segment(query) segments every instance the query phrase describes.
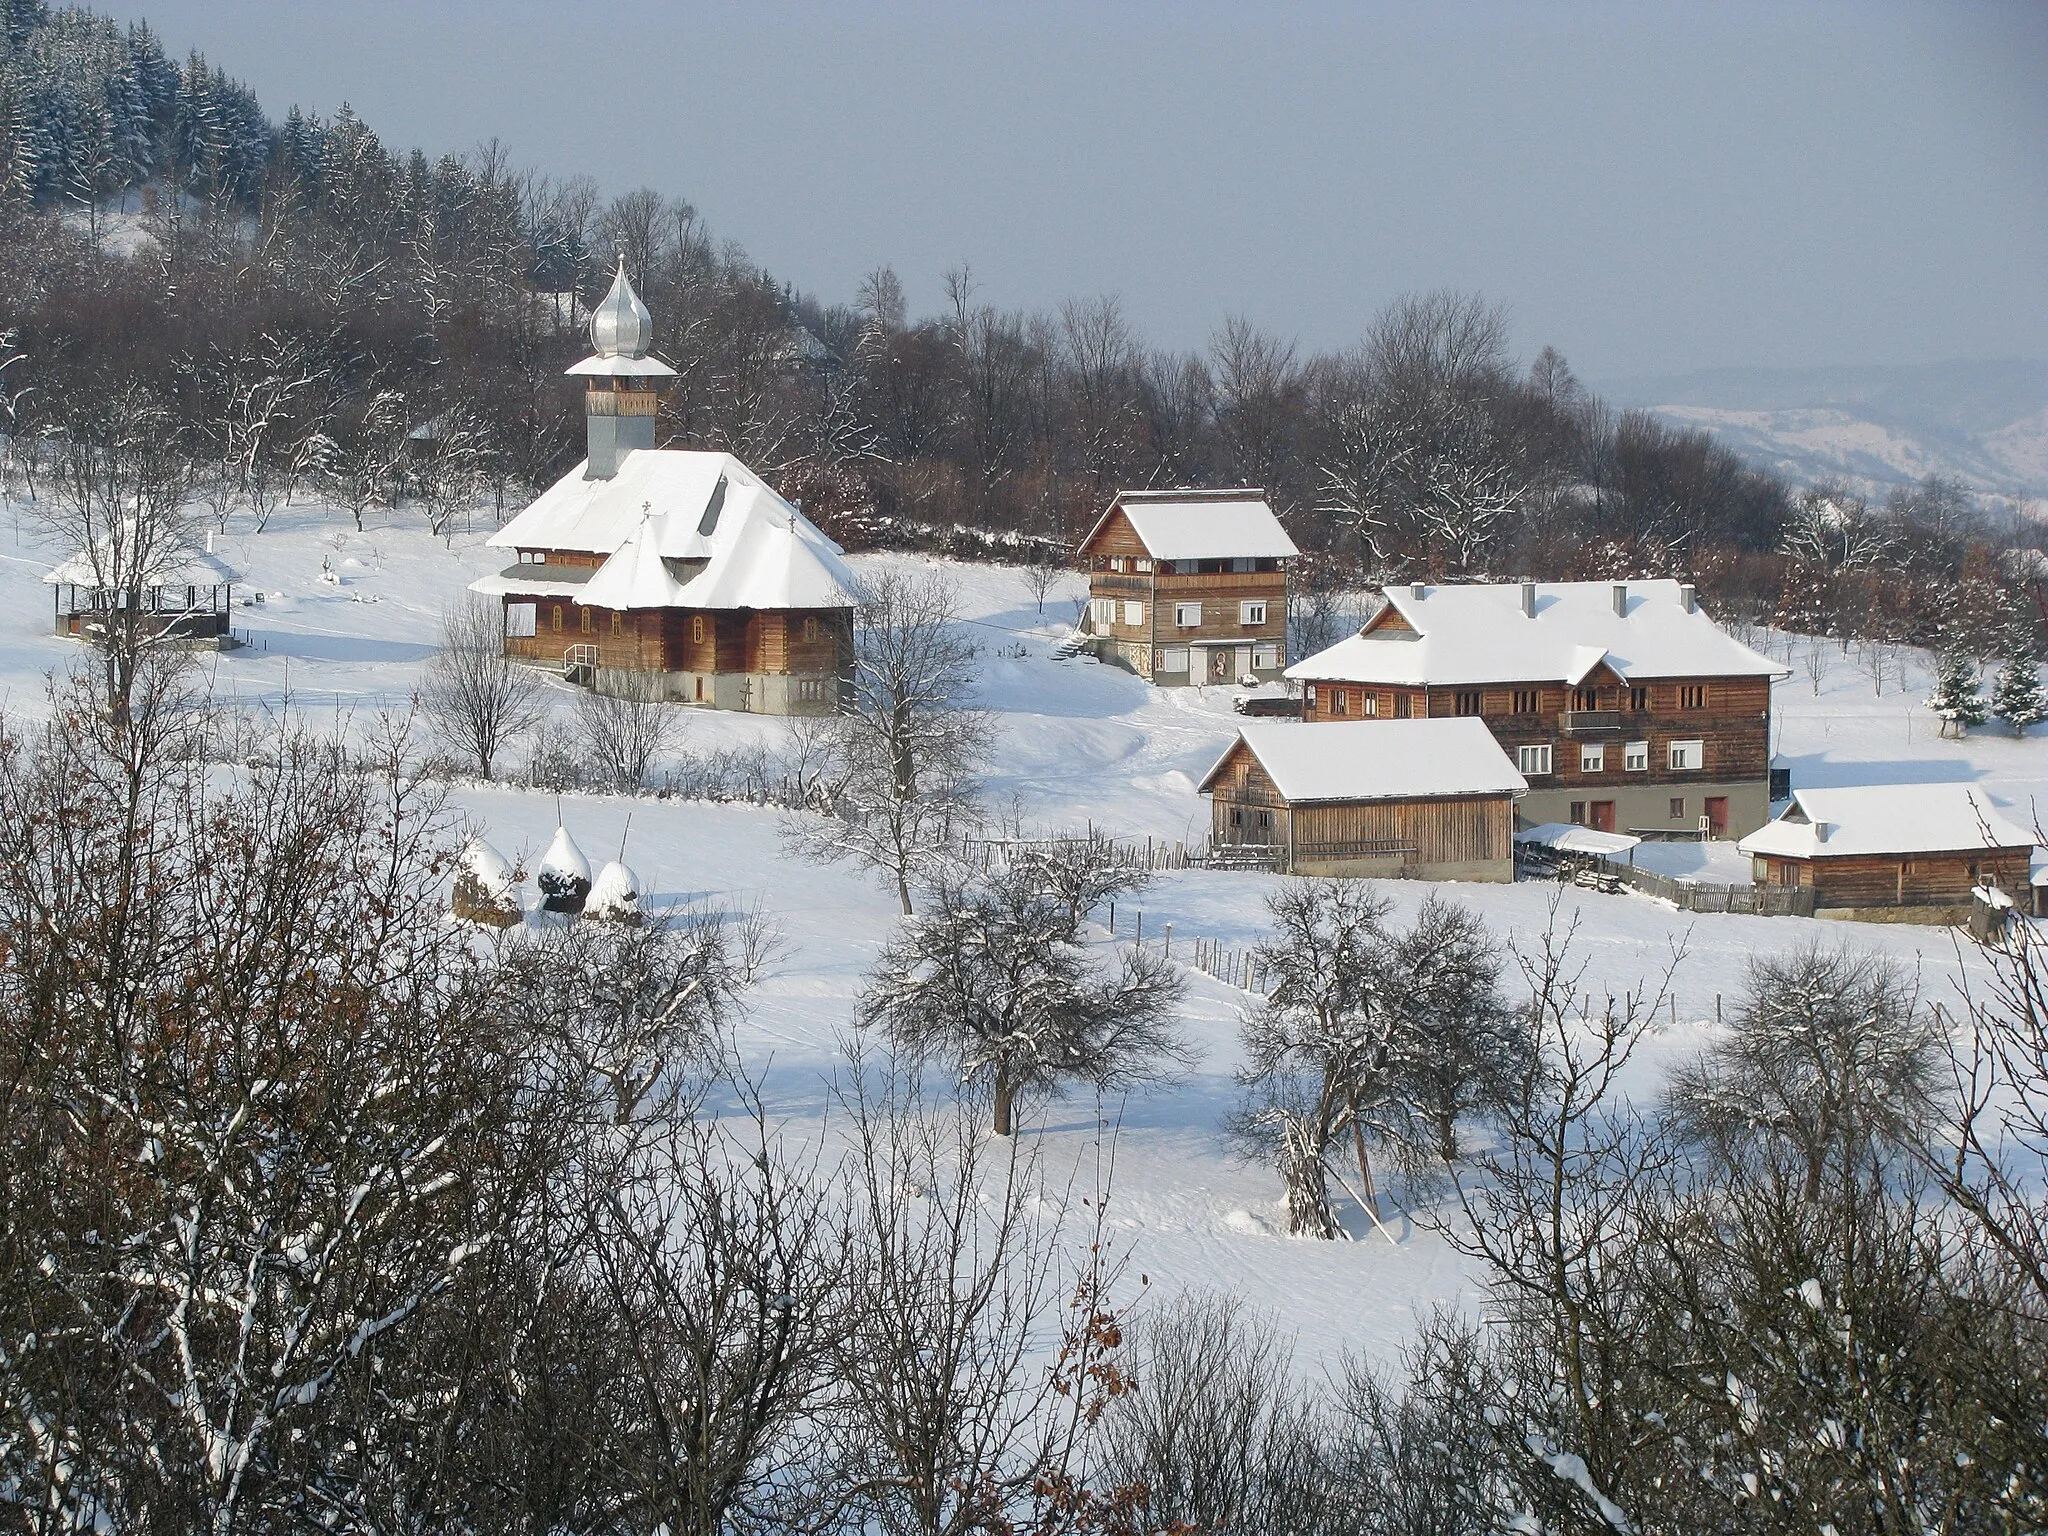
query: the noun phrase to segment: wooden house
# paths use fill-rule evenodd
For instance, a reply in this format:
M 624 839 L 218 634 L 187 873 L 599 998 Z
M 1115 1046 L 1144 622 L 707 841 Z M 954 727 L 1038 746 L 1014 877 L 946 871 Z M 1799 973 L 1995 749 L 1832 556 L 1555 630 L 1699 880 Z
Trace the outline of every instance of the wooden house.
M 1126 667 L 1154 684 L 1173 686 L 1277 680 L 1286 664 L 1286 628 L 1289 562 L 1299 553 L 1258 489 L 1121 491 L 1080 544 L 1078 551 L 1090 578 L 1090 600 L 1084 623 L 1099 659 Z
M 602 690 L 770 714 L 825 714 L 836 710 L 850 684 L 856 583 L 838 547 L 746 466 L 729 454 L 655 448 L 653 442 L 657 387 L 672 371 L 646 354 L 652 324 L 621 270 L 589 326 L 596 353 L 568 371 L 586 378 L 587 457 L 487 541 L 514 556 L 512 564 L 471 584 L 471 590 L 502 600 L 505 652 Z
M 1739 836 L 1762 826 L 1770 812 L 1770 688 L 1787 670 L 1730 637 L 1698 606 L 1692 586 L 1669 580 L 1627 582 L 1413 585 L 1387 588 L 1382 605 L 1359 633 L 1293 665 L 1285 675 L 1302 686 L 1304 721 L 1322 724 L 1465 717 L 1482 721 L 1530 783 L 1518 810 L 1526 826 L 1558 821 L 1640 836 Z
M 1798 790 L 1777 818 L 1739 842 L 1758 882 L 1813 889 L 1818 914 L 1957 923 L 1969 916 L 1973 887 L 1992 885 L 2018 900 L 2027 900 L 2034 838 L 1993 807 L 1981 790 L 1962 784 L 1908 784 Z
M 1199 786 L 1212 800 L 1211 847 L 1271 847 L 1277 868 L 1304 875 L 1384 876 L 1507 882 L 1514 878 L 1515 801 L 1528 786 L 1480 721 L 1462 719 L 1410 720 L 1385 727 L 1356 722 L 1334 727 L 1287 721 L 1249 721 Z

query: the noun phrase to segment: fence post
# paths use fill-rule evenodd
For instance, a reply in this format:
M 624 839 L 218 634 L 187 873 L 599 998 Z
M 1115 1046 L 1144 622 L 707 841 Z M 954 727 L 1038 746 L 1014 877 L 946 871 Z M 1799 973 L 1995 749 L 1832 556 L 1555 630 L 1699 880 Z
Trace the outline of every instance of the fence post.
M 1141 946 L 1143 942 L 1143 934 L 1142 927 L 1143 917 L 1142 908 L 1136 913 L 1134 942 Z
M 1170 921 L 1164 926 L 1163 957 L 1170 960 L 1171 950 L 1172 925 Z

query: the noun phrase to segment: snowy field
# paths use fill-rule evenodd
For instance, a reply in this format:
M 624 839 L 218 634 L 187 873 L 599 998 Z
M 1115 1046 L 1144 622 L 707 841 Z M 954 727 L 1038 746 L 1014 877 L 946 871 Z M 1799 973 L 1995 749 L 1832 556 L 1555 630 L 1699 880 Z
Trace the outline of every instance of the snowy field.
M 1313 1342 L 1305 1357 L 1349 1346 L 1385 1357 L 1405 1339 L 1419 1310 L 1477 1303 L 1471 1277 L 1443 1243 L 1405 1218 L 1391 1221 L 1395 1244 L 1347 1211 L 1355 1241 L 1325 1244 L 1281 1238 L 1277 1179 L 1233 1162 L 1218 1126 L 1233 1097 L 1239 991 L 1191 971 L 1186 1023 L 1203 1059 L 1183 1084 L 1108 1106 L 1073 1097 L 1039 1116 L 1050 1167 L 1078 1169 L 1085 1193 L 1104 1121 L 1119 1119 L 1111 1225 L 1158 1291 L 1206 1284 L 1238 1291 Z M 1095 826 L 1121 836 L 1199 842 L 1208 820 L 1194 785 L 1234 733 L 1228 690 L 1155 691 L 1124 672 L 1048 654 L 1073 619 L 1078 578 L 1048 599 L 1042 617 L 1014 569 L 949 567 L 981 647 L 982 702 L 999 717 L 999 758 L 989 779 L 989 812 L 1034 828 Z M 817 1134 L 860 979 L 896 923 L 893 896 L 852 868 L 819 869 L 784 856 L 780 812 L 747 807 L 574 794 L 562 800 L 562 817 L 594 864 L 615 855 L 631 815 L 628 854 L 655 906 L 760 908 L 783 934 L 787 953 L 753 996 L 740 1044 L 794 1135 Z M 356 534 L 345 515 L 301 507 L 280 515 L 263 534 L 219 537 L 215 547 L 241 577 L 234 626 L 248 646 L 205 661 L 217 692 L 274 709 L 286 702 L 316 723 L 403 708 L 435 643 L 440 613 L 470 578 L 502 562 L 481 546 L 485 528 L 443 544 L 402 514 Z M 1927 998 L 1950 1001 L 1960 946 L 1947 931 L 1894 925 L 1854 927 L 1787 918 L 1687 915 L 1635 893 L 1612 896 L 1542 885 L 1437 887 L 1397 881 L 1385 889 L 1407 911 L 1434 889 L 1470 902 L 1504 937 L 1540 933 L 1555 898 L 1578 923 L 1591 991 L 1630 990 L 1681 951 L 1674 1008 L 1637 1073 L 1642 1092 L 1654 1092 L 1662 1064 L 1697 1051 L 1713 1032 L 1717 996 L 1732 1001 L 1750 955 L 1843 936 L 1921 968 Z M 2017 742 L 1995 727 L 1953 743 L 1918 702 L 1928 690 L 1927 658 L 1908 652 L 1906 687 L 1889 677 L 1879 695 L 1851 657 L 1835 654 L 1816 692 L 1803 665 L 1776 690 L 1778 749 L 1800 785 L 1971 781 L 2022 824 L 2048 809 L 2048 736 Z M 50 632 L 51 596 L 39 578 L 62 557 L 9 507 L 0 535 L 0 699 L 16 714 L 41 710 L 44 676 L 80 654 Z M 1160 877 L 1140 901 L 1148 941 L 1171 923 L 1177 955 L 1197 937 L 1240 949 L 1259 939 L 1269 875 L 1187 872 Z M 476 786 L 457 795 L 483 835 L 530 867 L 556 826 L 555 796 Z M 1728 844 L 1645 846 L 1640 864 L 1709 881 L 1746 878 L 1746 865 Z M 769 718 L 693 712 L 684 747 L 693 752 L 780 738 L 788 727 Z M 560 721 L 567 730 L 572 696 L 564 686 Z

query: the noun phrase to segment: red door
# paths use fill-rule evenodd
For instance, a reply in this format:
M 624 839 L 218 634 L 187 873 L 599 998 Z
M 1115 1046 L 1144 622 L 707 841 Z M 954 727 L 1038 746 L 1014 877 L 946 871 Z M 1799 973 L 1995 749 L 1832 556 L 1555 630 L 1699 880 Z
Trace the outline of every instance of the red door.
M 1727 810 L 1728 802 L 1726 797 L 1706 797 L 1704 803 L 1705 815 L 1709 825 L 1710 836 L 1717 839 L 1726 837 L 1727 827 Z
M 1590 825 L 1593 830 L 1611 832 L 1615 831 L 1615 802 L 1610 799 L 1590 802 Z

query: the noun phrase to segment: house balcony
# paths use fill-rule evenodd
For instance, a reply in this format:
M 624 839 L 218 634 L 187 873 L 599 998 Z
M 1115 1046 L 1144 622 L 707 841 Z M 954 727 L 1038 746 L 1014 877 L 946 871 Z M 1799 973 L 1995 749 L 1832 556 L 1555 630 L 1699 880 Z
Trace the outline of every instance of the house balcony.
M 1566 710 L 1560 713 L 1560 727 L 1564 734 L 1575 736 L 1608 736 L 1621 735 L 1627 728 L 1629 713 L 1616 709 L 1590 709 L 1586 710 Z

